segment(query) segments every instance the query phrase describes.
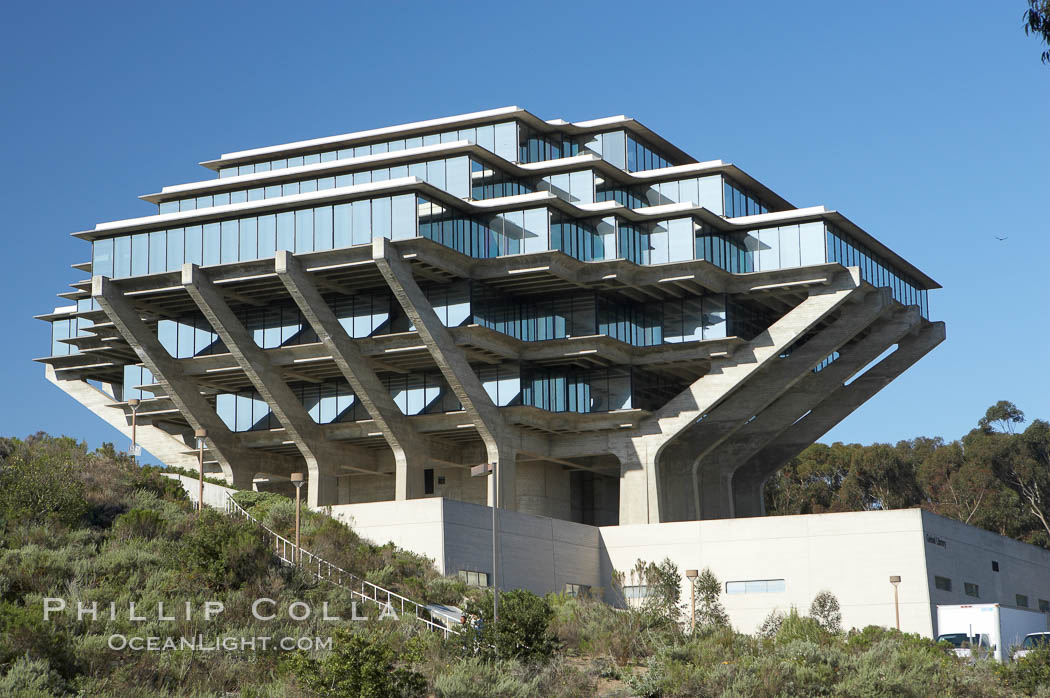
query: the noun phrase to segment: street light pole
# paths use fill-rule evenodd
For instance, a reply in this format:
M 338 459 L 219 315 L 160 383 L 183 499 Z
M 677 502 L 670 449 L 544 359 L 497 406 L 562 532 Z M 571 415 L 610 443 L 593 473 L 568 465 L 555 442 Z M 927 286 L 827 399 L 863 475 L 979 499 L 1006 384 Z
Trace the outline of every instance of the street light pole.
M 204 454 L 205 442 L 207 435 L 207 429 L 197 429 L 195 432 L 195 437 L 198 448 L 199 470 L 199 487 L 198 510 L 198 518 L 200 518 L 203 507 L 204 481 Z
M 695 633 L 695 582 L 699 572 L 695 569 L 688 569 L 685 573 L 690 582 L 691 594 L 690 602 L 691 612 L 691 633 Z
M 499 588 L 498 583 L 498 516 L 497 512 L 500 498 L 499 477 L 499 470 L 494 462 L 471 467 L 471 477 L 493 476 L 492 538 L 492 564 L 493 608 L 493 628 L 495 629 L 498 623 Z
M 889 577 L 889 582 L 893 585 L 894 591 L 894 599 L 896 622 L 896 629 L 900 631 L 900 623 L 899 604 L 898 587 L 901 581 L 901 577 L 896 575 Z
M 291 473 L 290 479 L 296 490 L 296 504 L 295 527 L 295 564 L 300 565 L 301 561 L 300 533 L 301 501 L 300 492 L 304 482 L 304 475 L 300 472 Z
M 132 456 L 138 456 L 137 439 L 137 410 L 140 405 L 140 399 L 136 398 L 132 398 L 127 401 L 127 403 L 132 412 Z

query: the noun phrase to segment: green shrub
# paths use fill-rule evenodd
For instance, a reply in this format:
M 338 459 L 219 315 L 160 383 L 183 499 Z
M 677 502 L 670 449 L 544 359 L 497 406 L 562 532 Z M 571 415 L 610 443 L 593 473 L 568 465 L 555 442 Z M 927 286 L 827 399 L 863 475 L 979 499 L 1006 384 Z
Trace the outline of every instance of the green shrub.
M 531 698 L 542 695 L 557 695 L 541 693 L 538 677 L 524 677 L 521 667 L 517 662 L 504 660 L 492 662 L 485 661 L 480 658 L 473 657 L 462 659 L 450 665 L 435 678 L 436 693 L 441 698 L 489 698 L 496 696 L 503 698 Z
M 85 447 L 71 439 L 46 437 L 29 444 L 15 440 L 8 456 L 0 461 L 0 519 L 23 523 L 40 523 L 52 521 L 67 526 L 75 525 L 89 510 L 84 494 L 84 486 L 77 473 L 87 456 Z
M 476 624 L 468 624 L 464 639 L 467 650 L 485 657 L 513 658 L 526 660 L 548 659 L 554 651 L 555 643 L 549 631 L 549 625 L 554 613 L 546 600 L 527 590 L 520 589 L 500 593 L 498 625 L 493 623 L 493 595 L 489 591 L 480 602 L 472 601 L 466 605 L 467 617 L 478 620 Z
M 54 696 L 65 694 L 67 686 L 65 681 L 51 670 L 49 662 L 45 659 L 36 660 L 30 659 L 27 655 L 16 659 L 8 671 L 0 680 L 0 695 L 16 698 L 50 698 Z
M 153 511 L 141 509 L 133 509 L 115 518 L 113 525 L 113 535 L 117 540 L 126 541 L 136 538 L 152 539 L 161 533 L 164 528 L 164 522 L 160 515 Z
M 822 590 L 815 596 L 810 606 L 809 615 L 818 621 L 823 628 L 830 633 L 837 633 L 841 631 L 841 625 L 842 617 L 840 604 L 836 596 L 828 590 Z
M 214 511 L 205 510 L 199 520 L 181 540 L 176 560 L 177 567 L 187 570 L 202 579 L 205 584 L 213 589 L 237 589 L 249 580 L 264 575 L 272 560 L 272 553 L 255 525 L 248 522 L 235 522 Z
M 1042 645 L 1028 653 L 1025 657 L 1019 658 L 1010 664 L 996 665 L 998 675 L 1005 685 L 1023 692 L 1028 695 L 1034 695 L 1038 689 L 1050 689 L 1050 647 Z
M 293 660 L 294 674 L 304 685 L 319 695 L 336 697 L 389 698 L 421 695 L 426 689 L 426 679 L 414 670 L 396 665 L 394 651 L 389 645 L 375 638 L 370 641 L 346 628 L 340 628 L 333 636 L 333 647 L 331 652 L 322 659 L 311 658 L 301 652 Z
M 775 640 L 777 644 L 785 644 L 800 640 L 818 644 L 827 644 L 830 638 L 830 634 L 816 619 L 800 615 L 793 607 L 784 618 L 776 635 Z

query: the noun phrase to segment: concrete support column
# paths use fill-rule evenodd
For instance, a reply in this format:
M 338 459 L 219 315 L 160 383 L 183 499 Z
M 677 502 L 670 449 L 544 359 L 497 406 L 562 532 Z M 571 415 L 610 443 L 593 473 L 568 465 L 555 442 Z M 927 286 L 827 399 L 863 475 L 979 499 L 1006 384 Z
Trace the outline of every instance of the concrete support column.
M 209 450 L 216 458 L 228 482 L 250 482 L 256 472 L 265 467 L 278 470 L 289 467 L 286 459 L 270 454 L 262 454 L 240 447 L 236 438 L 201 393 L 197 385 L 187 376 L 178 361 L 169 355 L 152 329 L 146 325 L 130 300 L 116 288 L 108 277 L 96 276 L 92 278 L 92 295 L 120 333 L 127 338 L 142 362 L 150 371 L 176 407 L 194 429 L 207 429 Z
M 641 435 L 624 437 L 614 450 L 621 459 L 622 467 L 620 500 L 621 504 L 621 523 L 652 523 L 668 520 L 662 515 L 661 508 L 681 510 L 679 498 L 696 499 L 692 481 L 664 481 L 659 475 L 667 445 L 769 365 L 824 319 L 850 301 L 864 297 L 858 270 L 848 270 L 839 274 L 826 285 L 811 291 L 808 297 L 769 328 L 729 356 L 714 359 L 709 372 L 697 380 L 640 424 Z M 681 461 L 681 454 L 666 456 L 673 462 Z M 644 477 L 635 473 L 640 470 Z
M 349 336 L 304 269 L 300 261 L 289 251 L 277 250 L 275 258 L 275 270 L 306 319 L 327 349 L 354 392 L 356 399 L 361 402 L 392 450 L 395 464 L 395 497 L 399 500 L 423 497 L 423 471 L 426 459 L 425 439 L 412 426 L 394 402 L 390 394 L 356 344 Z
M 373 259 L 394 295 L 415 327 L 432 357 L 477 430 L 486 448 L 488 462 L 497 464 L 502 470 L 500 477 L 500 508 L 517 510 L 516 481 L 516 445 L 518 440 L 516 430 L 506 423 L 464 355 L 416 282 L 409 267 L 386 238 L 375 238 L 373 242 Z M 491 506 L 494 499 L 492 489 L 495 485 L 490 484 L 489 502 Z
M 702 519 L 725 518 L 732 516 L 732 500 L 730 484 L 735 464 L 725 458 L 719 449 L 725 441 L 778 398 L 811 373 L 815 366 L 869 326 L 893 307 L 893 299 L 888 288 L 868 294 L 820 331 L 807 337 L 803 345 L 793 348 L 789 356 L 781 358 L 768 368 L 753 377 L 705 415 L 703 419 L 686 429 L 665 451 L 674 451 L 691 460 L 691 477 L 696 510 Z
M 946 327 L 943 322 L 925 324 L 922 328 L 900 340 L 895 351 L 884 358 L 847 385 L 839 383 L 837 388 L 826 393 L 824 398 L 806 414 L 791 425 L 748 460 L 740 469 L 732 484 L 736 516 L 755 516 L 764 513 L 763 490 L 766 480 L 788 461 L 844 419 L 866 401 L 944 340 Z M 831 370 L 837 361 L 824 370 Z
M 221 338 L 237 363 L 276 416 L 305 459 L 309 478 L 308 503 L 312 508 L 338 503 L 338 492 L 336 476 L 343 467 L 348 465 L 375 472 L 374 455 L 348 445 L 337 447 L 325 438 L 320 428 L 285 381 L 283 377 L 230 308 L 219 289 L 203 273 L 195 264 L 185 264 L 182 271 L 182 284 L 212 327 Z

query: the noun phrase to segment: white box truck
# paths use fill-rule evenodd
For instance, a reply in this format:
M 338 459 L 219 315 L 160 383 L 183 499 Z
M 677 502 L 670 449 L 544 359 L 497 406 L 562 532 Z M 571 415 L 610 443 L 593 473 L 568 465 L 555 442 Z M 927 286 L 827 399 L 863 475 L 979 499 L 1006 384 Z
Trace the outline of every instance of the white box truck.
M 1027 634 L 1049 630 L 1048 614 L 1034 610 L 1007 607 L 996 604 L 963 604 L 959 605 L 937 605 L 938 641 L 945 640 L 954 645 L 956 654 L 963 657 L 971 657 L 973 647 L 981 647 L 1001 662 L 1010 662 L 1012 650 L 1021 646 Z

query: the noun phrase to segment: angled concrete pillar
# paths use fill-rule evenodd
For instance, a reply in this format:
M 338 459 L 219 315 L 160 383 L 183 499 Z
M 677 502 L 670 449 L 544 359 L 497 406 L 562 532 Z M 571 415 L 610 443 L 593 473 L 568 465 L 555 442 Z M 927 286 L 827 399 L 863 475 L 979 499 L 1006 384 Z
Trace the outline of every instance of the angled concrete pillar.
M 349 336 L 296 257 L 290 251 L 278 250 L 275 259 L 275 270 L 306 319 L 332 357 L 354 392 L 356 399 L 361 402 L 392 450 L 395 462 L 395 497 L 399 500 L 417 498 L 423 495 L 423 468 L 425 464 L 427 439 L 421 436 L 399 409 L 390 394 L 356 344 Z
M 195 383 L 186 376 L 178 361 L 170 356 L 155 334 L 141 318 L 131 301 L 124 296 L 107 277 L 95 276 L 92 280 L 92 295 L 120 333 L 126 338 L 144 365 L 148 368 L 172 402 L 194 429 L 206 429 L 209 448 L 218 461 L 227 480 L 232 483 L 250 483 L 263 461 L 276 466 L 275 460 L 239 446 L 236 438 L 204 397 Z M 287 466 L 282 459 L 280 465 Z
M 343 466 L 375 471 L 374 455 L 348 445 L 336 445 L 325 438 L 320 427 L 311 417 L 297 396 L 231 309 L 220 291 L 195 264 L 185 264 L 182 271 L 182 284 L 260 395 L 265 400 L 305 459 L 309 477 L 308 506 L 316 507 L 339 503 L 337 476 Z
M 845 418 L 944 340 L 946 327 L 943 322 L 925 324 L 922 328 L 899 339 L 896 349 L 846 386 L 841 383 L 856 371 L 848 364 L 844 364 L 837 373 L 828 375 L 836 379 L 836 387 L 830 391 L 825 389 L 819 391 L 823 398 L 808 412 L 784 430 L 739 468 L 732 482 L 735 516 L 758 516 L 764 513 L 763 491 L 765 482 L 781 467 Z M 837 360 L 819 373 L 829 371 L 837 365 Z
M 681 459 L 691 460 L 691 483 L 694 499 L 694 509 L 702 519 L 731 517 L 730 480 L 733 472 L 716 451 L 729 437 L 776 399 L 809 374 L 815 366 L 865 329 L 893 307 L 893 298 L 888 288 L 867 294 L 859 303 L 848 306 L 840 316 L 817 333 L 808 337 L 805 343 L 793 349 L 791 354 L 774 362 L 769 368 L 756 375 L 708 412 L 702 420 L 692 425 L 666 447 L 662 458 L 676 451 Z
M 848 270 L 837 275 L 828 285 L 812 289 L 806 299 L 762 333 L 729 356 L 714 358 L 709 372 L 703 376 L 641 423 L 638 436 L 622 437 L 626 442 L 614 448 L 628 469 L 627 474 L 621 478 L 620 524 L 661 522 L 659 485 L 656 471 L 662 462 L 662 450 L 674 438 L 701 418 L 758 372 L 770 364 L 821 321 L 848 302 L 859 299 L 864 295 L 858 270 Z M 694 499 L 691 484 L 687 487 L 676 487 L 676 496 Z M 634 472 L 644 471 L 644 477 Z
M 130 441 L 132 434 L 130 422 L 123 410 L 112 397 L 85 380 L 77 379 L 59 379 L 51 365 L 45 365 L 46 379 L 81 404 L 89 409 L 127 437 Z M 189 451 L 195 448 L 191 432 L 188 441 L 144 420 L 140 417 L 137 424 L 136 440 L 144 449 L 164 463 L 172 466 L 196 470 L 198 465 L 198 458 Z
M 409 267 L 400 257 L 387 238 L 375 238 L 373 242 L 373 259 L 394 295 L 417 330 L 432 357 L 477 430 L 485 446 L 489 461 L 501 469 L 499 503 L 502 508 L 517 509 L 516 482 L 516 442 L 514 429 L 506 423 L 464 355 L 416 282 Z M 495 478 L 490 478 L 489 502 L 492 506 L 495 501 Z

